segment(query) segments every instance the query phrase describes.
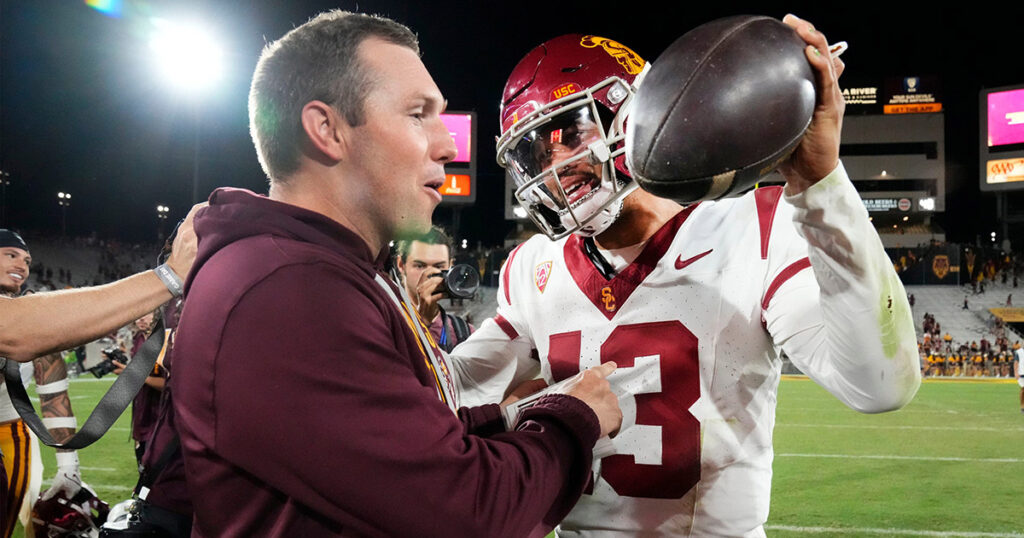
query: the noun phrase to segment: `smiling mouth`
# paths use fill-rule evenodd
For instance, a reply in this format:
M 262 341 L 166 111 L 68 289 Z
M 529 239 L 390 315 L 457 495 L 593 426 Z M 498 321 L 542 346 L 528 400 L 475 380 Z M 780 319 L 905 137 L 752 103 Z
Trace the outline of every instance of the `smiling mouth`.
M 23 281 L 25 277 L 23 275 L 16 273 L 8 273 L 8 276 L 17 281 Z
M 562 179 L 569 182 L 568 186 L 563 188 L 570 207 L 575 206 L 592 197 L 600 186 L 601 181 L 596 175 L 588 173 L 581 173 L 568 176 Z

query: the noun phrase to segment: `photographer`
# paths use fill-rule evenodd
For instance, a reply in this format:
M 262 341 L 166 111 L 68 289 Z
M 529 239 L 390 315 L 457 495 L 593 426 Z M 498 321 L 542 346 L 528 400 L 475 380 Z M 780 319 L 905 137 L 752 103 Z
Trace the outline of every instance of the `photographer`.
M 476 329 L 463 318 L 448 313 L 439 305 L 439 300 L 446 297 L 442 273 L 452 268 L 452 240 L 439 226 L 433 226 L 429 232 L 415 239 L 399 241 L 397 245 L 397 256 L 396 265 L 402 277 L 403 283 L 422 320 L 429 325 L 430 333 L 441 348 L 449 352 L 459 343 L 467 338 Z

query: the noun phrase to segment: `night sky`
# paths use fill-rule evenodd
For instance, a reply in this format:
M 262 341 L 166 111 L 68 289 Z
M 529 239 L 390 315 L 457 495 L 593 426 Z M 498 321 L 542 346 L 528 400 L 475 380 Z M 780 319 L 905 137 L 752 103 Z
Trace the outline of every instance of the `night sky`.
M 498 102 L 507 73 L 530 48 L 551 37 L 569 32 L 592 33 L 621 41 L 649 61 L 687 30 L 718 17 L 747 13 L 780 17 L 790 11 L 810 20 L 833 41 L 848 40 L 847 70 L 841 82 L 878 81 L 887 76 L 938 75 L 946 118 L 947 170 L 947 213 L 940 221 L 951 240 L 970 240 L 994 227 L 994 196 L 977 192 L 978 96 L 979 89 L 1024 83 L 1020 46 L 1011 42 L 1012 17 L 980 8 L 940 8 L 937 3 L 910 3 L 913 7 L 876 7 L 887 4 L 845 2 L 740 4 L 716 1 L 701 7 L 682 1 L 674 14 L 657 7 L 657 2 L 482 2 L 430 0 L 412 1 L 309 1 L 125 2 L 125 17 L 108 17 L 77 0 L 0 0 L 0 169 L 11 174 L 5 202 L 7 227 L 59 234 L 61 217 L 56 194 L 62 190 L 73 193 L 73 204 L 67 214 L 68 234 L 90 234 L 134 240 L 155 239 L 157 227 L 156 205 L 169 204 L 173 221 L 183 216 L 191 202 L 196 116 L 200 118 L 199 192 L 203 199 L 214 187 L 230 185 L 265 192 L 267 186 L 248 135 L 246 102 L 249 80 L 261 47 L 320 11 L 335 8 L 385 14 L 411 27 L 420 37 L 424 62 L 449 101 L 449 109 L 477 111 L 479 119 L 478 204 L 461 210 L 461 234 L 471 242 L 498 243 L 512 226 L 503 220 L 503 171 L 493 162 Z M 228 65 L 219 86 L 195 101 L 170 91 L 155 75 L 146 36 L 149 15 L 173 19 L 185 15 L 202 19 L 219 32 Z M 446 225 L 452 218 L 452 210 L 440 208 L 435 220 Z

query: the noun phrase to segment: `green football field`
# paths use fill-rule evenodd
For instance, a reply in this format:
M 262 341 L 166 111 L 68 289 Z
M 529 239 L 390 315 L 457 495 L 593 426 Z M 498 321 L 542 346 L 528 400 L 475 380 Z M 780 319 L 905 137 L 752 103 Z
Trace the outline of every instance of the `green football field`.
M 866 537 L 895 536 L 1024 538 L 1024 415 L 1019 410 L 1019 388 L 1011 381 L 925 381 L 915 399 L 902 411 L 878 415 L 863 415 L 848 409 L 812 382 L 802 378 L 787 378 L 781 382 L 775 440 L 776 452 L 771 514 L 766 528 L 770 537 Z M 111 505 L 129 497 L 137 477 L 127 411 L 104 438 L 80 452 L 83 478 Z M 101 380 L 87 378 L 71 381 L 71 398 L 80 423 L 114 378 L 110 376 Z M 52 450 L 43 447 L 45 488 L 55 466 Z

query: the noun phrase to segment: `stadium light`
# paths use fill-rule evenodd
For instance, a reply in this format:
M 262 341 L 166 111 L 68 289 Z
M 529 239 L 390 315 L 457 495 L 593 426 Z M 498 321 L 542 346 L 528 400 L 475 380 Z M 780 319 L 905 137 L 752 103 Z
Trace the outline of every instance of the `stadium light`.
M 66 236 L 66 215 L 67 209 L 71 204 L 71 194 L 64 192 L 58 192 L 58 203 L 61 208 L 62 218 L 62 237 Z
M 204 90 L 208 90 L 221 77 L 223 52 L 210 31 L 201 25 L 194 23 L 172 23 L 162 18 L 153 19 L 154 33 L 150 40 L 150 46 L 155 55 L 155 65 L 159 67 L 169 85 L 195 97 Z M 199 202 L 199 164 L 201 115 L 198 98 L 193 98 L 193 107 L 195 134 L 193 157 L 193 204 Z
M 222 73 L 223 53 L 220 46 L 214 38 L 212 32 L 202 25 L 193 22 L 185 23 L 176 23 L 163 19 L 152 19 L 153 31 L 149 46 L 155 54 L 154 63 L 161 69 L 163 76 L 171 86 L 194 97 L 213 86 L 219 79 Z M 200 135 L 201 114 L 198 99 L 193 97 L 194 148 L 193 161 L 192 204 L 198 202 Z
M 188 92 L 197 92 L 210 86 L 219 79 L 222 71 L 222 50 L 209 31 L 201 25 L 193 23 L 174 23 L 161 19 L 153 19 L 154 31 L 149 44 L 155 55 L 155 65 L 161 70 L 164 77 L 174 86 Z
M 165 238 L 164 233 L 164 228 L 167 218 L 168 220 L 169 207 L 160 203 L 156 208 L 158 223 L 157 235 L 158 241 L 162 241 Z

